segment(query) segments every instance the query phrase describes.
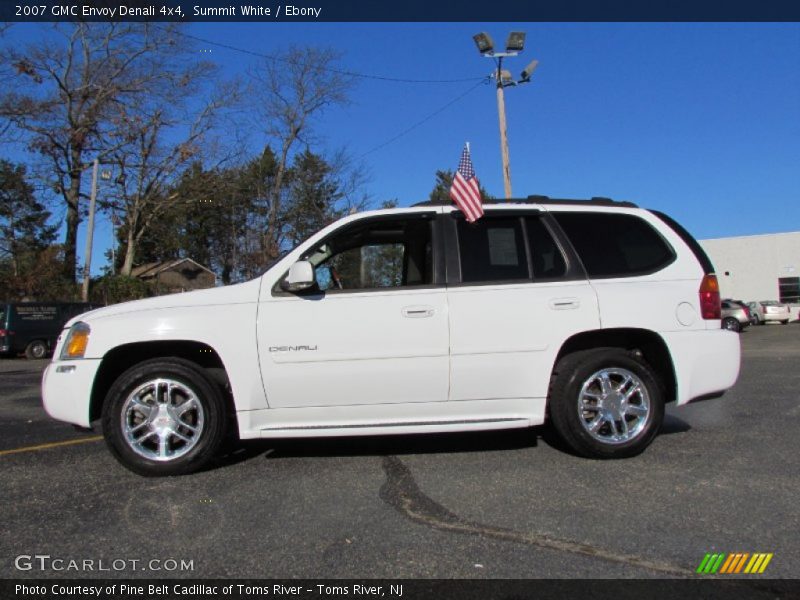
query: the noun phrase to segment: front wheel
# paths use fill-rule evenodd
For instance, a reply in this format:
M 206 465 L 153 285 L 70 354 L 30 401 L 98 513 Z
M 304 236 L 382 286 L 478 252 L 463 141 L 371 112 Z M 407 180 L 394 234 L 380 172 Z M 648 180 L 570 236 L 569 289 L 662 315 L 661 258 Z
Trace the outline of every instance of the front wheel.
M 621 349 L 602 348 L 574 353 L 566 356 L 558 362 L 551 381 L 549 402 L 552 421 L 557 432 L 570 448 L 580 455 L 591 458 L 623 458 L 638 455 L 652 442 L 662 423 L 664 412 L 664 393 L 656 375 L 648 364 Z
M 142 362 L 123 373 L 110 388 L 103 406 L 103 431 L 106 442 L 112 453 L 125 467 L 141 475 L 150 476 L 182 475 L 198 470 L 209 462 L 217 452 L 226 432 L 225 404 L 218 385 L 200 367 L 189 361 L 178 358 L 160 358 Z

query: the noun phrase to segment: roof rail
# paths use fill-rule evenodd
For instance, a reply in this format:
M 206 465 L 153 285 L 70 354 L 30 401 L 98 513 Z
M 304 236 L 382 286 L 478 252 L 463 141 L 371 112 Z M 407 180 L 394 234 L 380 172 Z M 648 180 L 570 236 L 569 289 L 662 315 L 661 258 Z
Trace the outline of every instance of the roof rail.
M 577 199 L 555 199 L 542 195 L 531 195 L 526 198 L 498 199 L 487 199 L 482 202 L 486 205 L 521 204 L 541 204 L 572 205 L 579 206 L 583 205 L 592 206 L 624 207 L 631 208 L 638 208 L 637 204 L 626 201 L 616 201 L 609 198 L 601 197 L 593 197 L 587 200 Z M 452 202 L 432 201 L 428 200 L 411 205 L 416 207 L 452 205 Z

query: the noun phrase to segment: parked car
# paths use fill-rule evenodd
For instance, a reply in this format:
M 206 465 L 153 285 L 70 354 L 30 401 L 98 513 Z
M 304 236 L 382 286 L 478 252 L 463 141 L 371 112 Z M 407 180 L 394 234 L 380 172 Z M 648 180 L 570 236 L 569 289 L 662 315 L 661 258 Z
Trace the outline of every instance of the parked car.
M 727 299 L 721 301 L 721 307 L 722 327 L 731 331 L 739 332 L 751 324 L 749 308 L 743 302 Z
M 66 322 L 77 315 L 97 307 L 98 305 L 78 303 L 19 302 L 21 303 L 0 303 L 0 355 L 14 355 L 24 352 L 28 359 L 41 359 L 49 355 L 57 337 Z
M 755 325 L 763 325 L 768 321 L 779 322 L 783 324 L 788 324 L 791 317 L 790 306 L 774 301 L 769 300 L 767 301 L 756 301 L 747 303 L 750 310 L 752 323 Z
M 485 216 L 470 224 L 455 207 L 429 203 L 351 215 L 331 224 L 294 249 L 257 279 L 241 284 L 120 304 L 90 312 L 67 323 L 43 379 L 44 406 L 52 417 L 85 427 L 100 419 L 109 450 L 123 465 L 142 475 L 176 475 L 199 469 L 216 454 L 228 430 L 242 439 L 424 433 L 520 428 L 550 423 L 573 452 L 592 458 L 623 458 L 641 453 L 658 433 L 668 401 L 680 405 L 721 394 L 736 383 L 740 364 L 739 336 L 721 328 L 720 290 L 709 259 L 694 238 L 667 215 L 608 200 L 575 201 L 536 198 L 485 204 Z

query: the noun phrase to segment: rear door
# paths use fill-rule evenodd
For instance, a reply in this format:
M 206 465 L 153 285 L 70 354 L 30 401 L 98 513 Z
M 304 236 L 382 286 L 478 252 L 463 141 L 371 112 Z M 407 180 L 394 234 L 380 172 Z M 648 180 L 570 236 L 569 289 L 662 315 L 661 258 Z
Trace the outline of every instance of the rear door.
M 673 247 L 656 227 L 661 224 L 656 217 L 644 212 L 629 213 L 573 210 L 564 210 L 551 213 L 580 257 L 599 300 L 603 328 L 637 328 L 660 332 L 679 331 L 690 329 L 704 329 L 707 322 L 719 329 L 719 321 L 705 321 L 701 319 L 698 303 L 698 291 L 703 274 L 702 266 L 687 253 L 681 261 Z
M 11 314 L 9 320 L 10 329 L 14 332 L 14 347 L 16 351 L 23 351 L 31 341 L 42 340 L 50 345 L 60 331 L 59 316 L 59 306 L 55 304 L 20 303 L 11 306 Z
M 458 211 L 443 217 L 449 232 L 448 257 L 448 301 L 450 317 L 451 386 L 450 399 L 454 401 L 483 399 L 542 398 L 546 396 L 553 361 L 563 341 L 577 331 L 599 328 L 597 300 L 579 265 L 562 244 L 544 216 L 534 211 L 487 211 L 487 215 L 470 225 Z

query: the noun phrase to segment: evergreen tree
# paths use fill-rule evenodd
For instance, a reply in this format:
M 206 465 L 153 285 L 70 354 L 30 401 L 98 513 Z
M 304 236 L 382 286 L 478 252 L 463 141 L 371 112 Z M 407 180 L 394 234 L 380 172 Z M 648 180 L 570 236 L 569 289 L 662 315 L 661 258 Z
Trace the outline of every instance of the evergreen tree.
M 26 168 L 21 165 L 15 165 L 5 160 L 0 160 L 0 296 L 17 297 L 53 297 L 66 293 L 57 267 L 52 263 L 59 258 L 59 249 L 52 246 L 56 236 L 57 227 L 48 223 L 50 214 L 36 198 L 34 189 L 26 179 Z

